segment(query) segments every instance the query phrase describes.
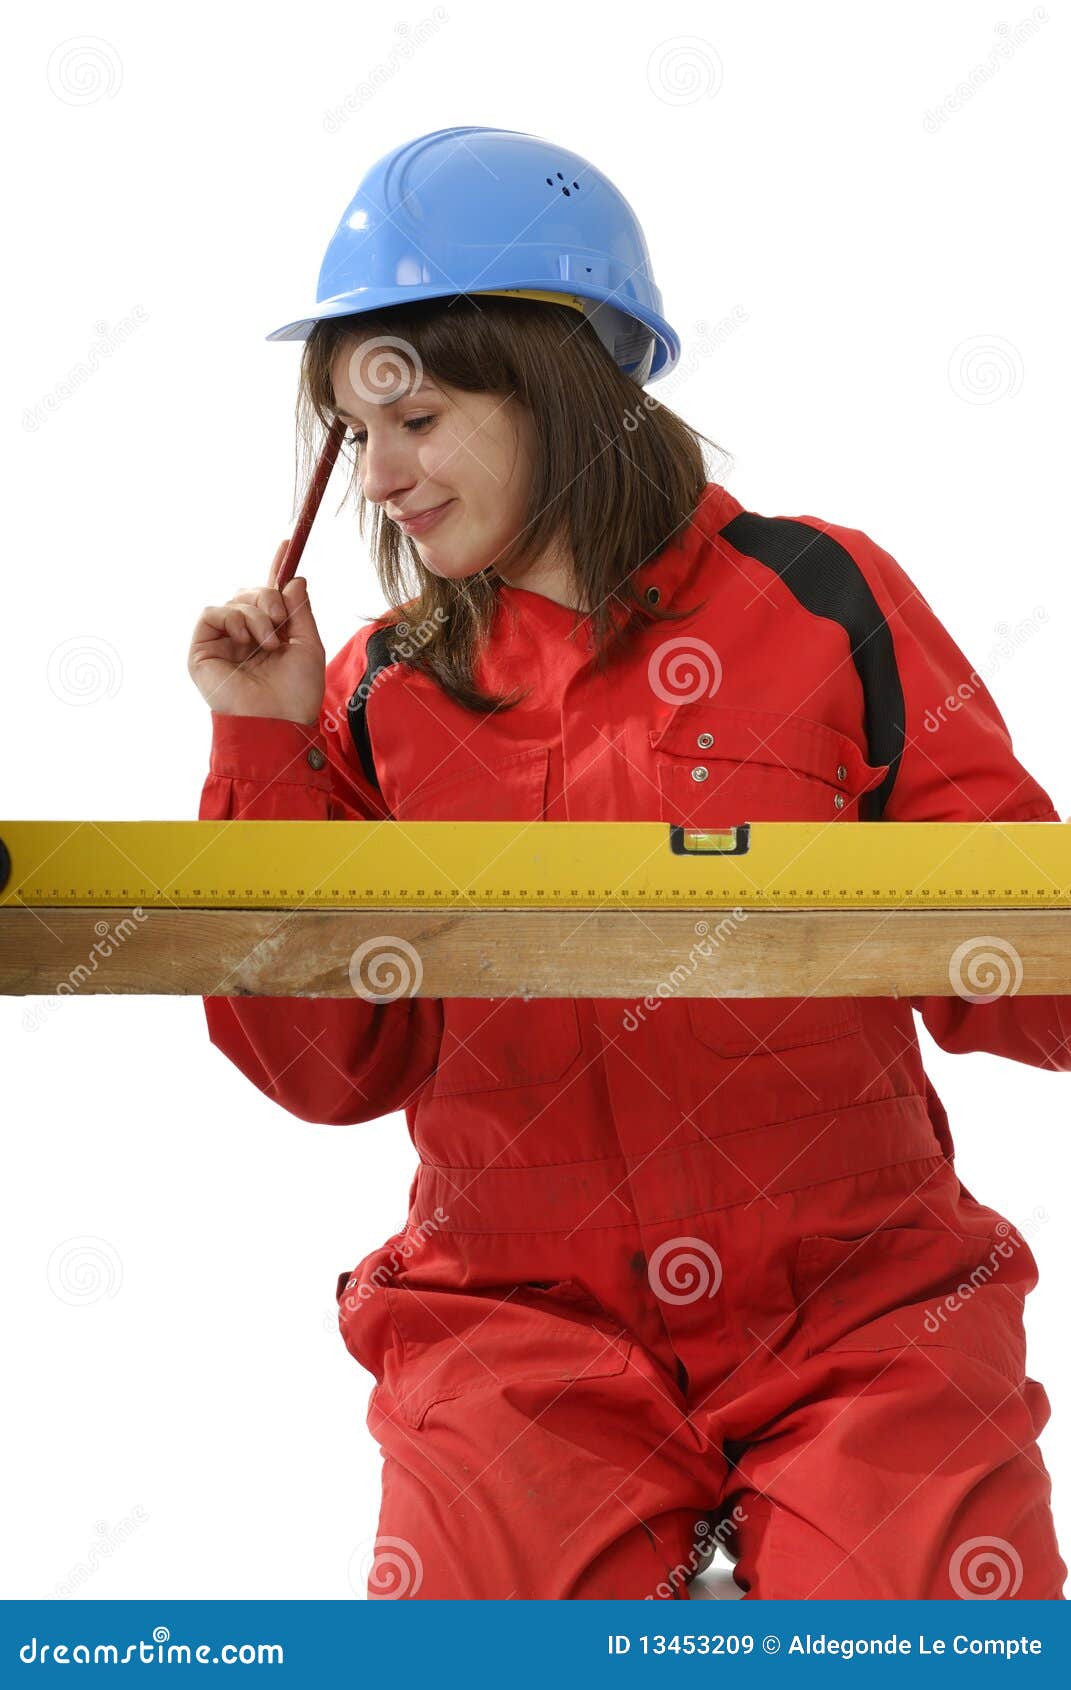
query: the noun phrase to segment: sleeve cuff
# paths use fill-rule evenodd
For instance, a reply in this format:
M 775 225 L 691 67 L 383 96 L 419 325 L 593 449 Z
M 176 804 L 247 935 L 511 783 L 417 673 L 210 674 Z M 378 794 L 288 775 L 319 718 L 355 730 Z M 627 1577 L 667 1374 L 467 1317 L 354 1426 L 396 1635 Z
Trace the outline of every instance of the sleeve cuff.
M 331 791 L 331 781 L 325 740 L 319 724 L 305 724 L 283 719 L 213 713 L 210 773 L 221 777 L 266 783 L 281 782 L 305 784 Z

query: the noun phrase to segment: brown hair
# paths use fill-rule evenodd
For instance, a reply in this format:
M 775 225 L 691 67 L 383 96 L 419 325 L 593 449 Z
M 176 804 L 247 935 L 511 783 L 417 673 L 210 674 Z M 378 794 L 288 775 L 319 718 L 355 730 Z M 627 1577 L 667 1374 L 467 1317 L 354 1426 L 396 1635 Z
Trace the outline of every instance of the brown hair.
M 331 371 L 341 344 L 389 336 L 408 345 L 429 377 L 463 391 L 503 395 L 528 407 L 537 446 L 524 525 L 503 555 L 476 575 L 454 582 L 426 569 L 412 540 L 375 506 L 370 546 L 381 589 L 391 608 L 375 621 L 378 627 L 400 627 L 398 659 L 431 674 L 459 704 L 481 713 L 514 706 L 525 693 L 496 698 L 477 689 L 472 672 L 494 617 L 500 579 L 497 564 L 512 575 L 554 546 L 565 546 L 575 561 L 577 595 L 593 616 L 594 662 L 603 669 L 634 629 L 649 620 L 678 620 L 695 610 L 657 610 L 639 596 L 630 578 L 691 520 L 708 481 L 701 442 L 720 448 L 639 387 L 619 366 L 586 320 L 568 306 L 527 300 L 462 295 L 317 322 L 304 345 L 297 406 L 298 440 L 306 455 L 297 483 L 306 482 L 336 413 Z M 350 487 L 358 503 L 358 532 L 364 537 L 367 508 L 355 456 Z

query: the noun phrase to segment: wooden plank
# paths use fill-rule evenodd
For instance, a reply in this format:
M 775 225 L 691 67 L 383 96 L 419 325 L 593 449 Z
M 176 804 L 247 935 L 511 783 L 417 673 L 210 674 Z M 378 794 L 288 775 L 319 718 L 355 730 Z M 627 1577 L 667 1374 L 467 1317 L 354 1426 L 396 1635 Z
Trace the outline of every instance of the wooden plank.
M 1010 991 L 1026 994 L 1071 993 L 1071 910 L 650 910 L 477 910 L 373 909 L 296 911 L 45 907 L 0 910 L 0 992 L 6 995 L 107 993 L 367 997 L 377 1002 L 404 995 L 489 997 L 850 996 L 955 995 L 983 1000 Z

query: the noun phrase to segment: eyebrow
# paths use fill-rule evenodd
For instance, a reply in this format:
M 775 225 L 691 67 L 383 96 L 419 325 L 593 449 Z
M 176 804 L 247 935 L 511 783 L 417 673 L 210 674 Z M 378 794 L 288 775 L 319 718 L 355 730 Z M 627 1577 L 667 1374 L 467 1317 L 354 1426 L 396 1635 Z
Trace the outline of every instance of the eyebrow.
M 417 388 L 398 393 L 394 397 L 383 400 L 376 408 L 383 409 L 393 406 L 406 398 L 416 398 L 424 392 L 435 391 L 433 384 L 425 381 Z M 360 419 L 339 410 L 333 405 L 334 414 L 346 422 L 359 423 Z

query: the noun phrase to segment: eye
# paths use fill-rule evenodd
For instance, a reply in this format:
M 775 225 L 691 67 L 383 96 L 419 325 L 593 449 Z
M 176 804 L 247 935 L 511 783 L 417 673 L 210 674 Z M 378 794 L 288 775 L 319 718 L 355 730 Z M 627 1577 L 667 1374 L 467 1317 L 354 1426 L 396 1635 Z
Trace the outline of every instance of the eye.
M 403 426 L 415 432 L 422 432 L 425 426 L 435 419 L 431 414 L 419 417 L 408 419 Z M 344 443 L 359 448 L 365 444 L 367 437 L 364 431 L 357 432 L 351 430 L 345 437 Z

